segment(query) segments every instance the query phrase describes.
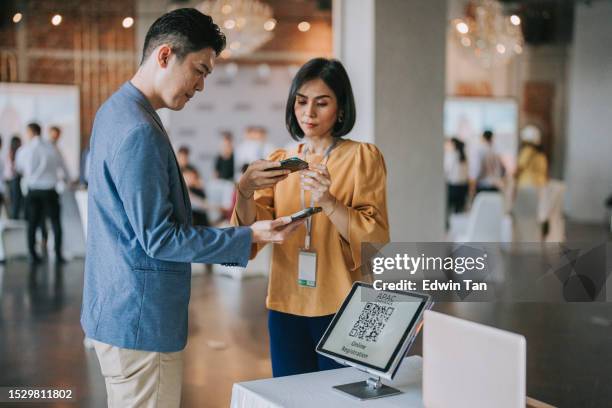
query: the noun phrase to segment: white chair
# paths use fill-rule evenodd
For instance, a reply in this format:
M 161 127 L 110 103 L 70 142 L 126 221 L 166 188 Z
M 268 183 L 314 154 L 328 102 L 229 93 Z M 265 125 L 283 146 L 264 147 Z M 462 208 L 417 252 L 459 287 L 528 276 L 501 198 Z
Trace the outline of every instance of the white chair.
M 563 205 L 566 188 L 565 184 L 558 180 L 551 179 L 543 189 L 538 210 L 538 218 L 540 222 L 548 221 L 549 226 L 549 230 L 545 240 L 547 242 L 565 242 L 565 222 L 563 212 Z
M 231 208 L 235 186 L 233 182 L 227 180 L 217 179 L 213 179 L 206 183 L 205 188 L 208 204 L 212 207 L 227 208 Z M 209 220 L 214 223 L 222 217 L 221 211 L 212 208 L 208 213 Z
M 17 220 L 5 219 L 0 222 L 0 261 L 5 261 L 12 258 L 27 257 L 28 255 L 27 242 L 27 223 L 22 220 Z
M 521 187 L 517 189 L 516 198 L 512 207 L 513 233 L 512 242 L 541 242 L 541 228 L 538 219 L 538 208 L 541 194 L 541 190 L 535 187 Z
M 87 190 L 76 190 L 75 193 L 75 198 L 82 226 L 83 233 L 86 241 L 87 235 L 87 223 L 88 215 L 87 217 L 88 207 L 88 197 Z
M 502 237 L 502 224 L 504 216 L 503 209 L 504 204 L 502 194 L 494 192 L 481 192 L 475 198 L 471 211 L 467 215 L 461 214 L 451 216 L 450 221 L 450 237 L 455 242 L 500 242 Z
M 82 191 L 65 190 L 60 194 L 61 208 L 61 220 L 63 232 L 63 253 L 68 259 L 81 258 L 85 258 L 86 246 L 85 244 L 86 240 L 87 204 L 87 191 Z M 84 194 L 84 220 L 80 208 L 83 204 L 78 202 L 77 198 L 80 193 Z M 48 252 L 54 248 L 54 236 L 50 233 L 48 243 Z

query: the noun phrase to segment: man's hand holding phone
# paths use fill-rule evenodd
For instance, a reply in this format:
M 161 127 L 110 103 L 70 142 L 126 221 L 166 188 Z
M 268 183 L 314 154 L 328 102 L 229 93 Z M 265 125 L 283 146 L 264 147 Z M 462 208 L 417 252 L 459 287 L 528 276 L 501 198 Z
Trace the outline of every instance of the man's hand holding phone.
M 287 236 L 294 232 L 300 225 L 304 224 L 307 218 L 317 213 L 322 211 L 321 207 L 308 207 L 289 216 L 281 217 L 271 221 L 259 221 L 254 223 L 251 227 L 253 231 L 253 242 L 262 243 L 272 242 L 273 243 L 281 243 L 285 240 Z
M 292 220 L 291 216 L 286 216 L 271 220 L 258 221 L 251 225 L 253 234 L 252 243 L 282 243 L 285 239 L 302 225 L 305 221 L 305 219 L 296 220 Z

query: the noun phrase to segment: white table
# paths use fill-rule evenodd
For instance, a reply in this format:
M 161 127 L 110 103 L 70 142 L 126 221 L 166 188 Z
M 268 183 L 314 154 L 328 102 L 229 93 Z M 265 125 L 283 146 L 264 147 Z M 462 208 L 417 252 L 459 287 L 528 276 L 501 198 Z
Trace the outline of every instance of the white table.
M 353 408 L 357 406 L 366 407 L 423 407 L 421 390 L 422 370 L 422 358 L 418 356 L 410 356 L 403 361 L 396 376 L 394 381 L 383 380 L 384 384 L 400 389 L 404 393 L 394 396 L 365 401 L 359 401 L 332 388 L 332 386 L 366 380 L 371 376 L 351 367 L 299 375 L 245 382 L 234 384 L 232 392 L 231 408 L 313 407 L 320 408 L 330 407 L 337 408 Z

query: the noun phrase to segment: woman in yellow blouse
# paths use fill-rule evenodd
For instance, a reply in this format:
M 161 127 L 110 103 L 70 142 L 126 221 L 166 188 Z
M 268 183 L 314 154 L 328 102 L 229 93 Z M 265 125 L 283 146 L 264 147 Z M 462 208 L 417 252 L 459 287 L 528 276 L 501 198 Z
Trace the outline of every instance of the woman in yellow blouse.
M 541 138 L 541 131 L 535 125 L 527 125 L 521 132 L 521 138 L 523 145 L 519 153 L 517 171 L 515 175 L 518 187 L 530 186 L 539 188 L 545 186 L 548 180 L 548 162 L 546 156 L 542 151 Z
M 286 110 L 286 126 L 292 137 L 301 142 L 296 149 L 274 151 L 267 161 L 262 160 L 251 164 L 238 183 L 238 197 L 233 219 L 234 224 L 249 225 L 256 221 L 289 215 L 309 206 L 320 206 L 323 210 L 281 244 L 274 246 L 266 305 L 269 310 L 269 328 L 273 375 L 277 377 L 339 367 L 336 363 L 315 353 L 315 347 L 354 282 L 361 279 L 361 243 L 366 242 L 385 243 L 390 241 L 386 201 L 386 170 L 383 156 L 374 145 L 341 138 L 352 129 L 356 118 L 354 99 L 348 75 L 339 61 L 320 58 L 307 62 L 295 76 L 290 89 Z M 279 167 L 280 160 L 298 156 L 309 163 L 309 169 L 290 174 L 283 170 L 266 170 Z M 260 247 L 254 246 L 253 257 Z

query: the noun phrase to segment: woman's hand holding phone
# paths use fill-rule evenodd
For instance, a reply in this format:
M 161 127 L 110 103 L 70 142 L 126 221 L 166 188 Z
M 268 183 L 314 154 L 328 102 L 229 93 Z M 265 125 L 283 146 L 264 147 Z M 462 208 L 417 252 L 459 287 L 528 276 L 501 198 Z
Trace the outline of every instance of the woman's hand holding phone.
M 277 161 L 258 160 L 250 164 L 245 172 L 241 177 L 238 184 L 239 192 L 246 197 L 251 197 L 256 190 L 272 187 L 277 183 L 285 179 L 291 171 L 280 169 L 281 162 Z M 278 171 L 274 168 L 279 168 Z
M 313 199 L 328 215 L 332 212 L 336 202 L 335 197 L 330 193 L 329 189 L 331 185 L 331 178 L 329 172 L 324 164 L 318 164 L 314 165 L 311 165 L 309 169 L 301 171 L 301 187 L 303 190 L 310 191 Z

